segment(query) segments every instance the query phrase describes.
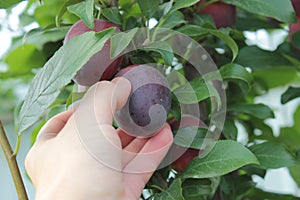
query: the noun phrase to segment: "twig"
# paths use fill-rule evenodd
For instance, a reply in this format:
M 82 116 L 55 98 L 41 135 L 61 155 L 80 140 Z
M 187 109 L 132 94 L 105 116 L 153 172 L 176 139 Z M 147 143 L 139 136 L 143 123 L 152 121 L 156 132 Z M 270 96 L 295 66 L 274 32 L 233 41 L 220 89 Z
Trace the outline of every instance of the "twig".
M 0 119 L 0 144 L 3 151 L 9 167 L 15 186 L 18 195 L 18 199 L 21 200 L 28 200 L 28 198 L 24 185 L 20 172 L 16 159 L 16 155 L 13 155 L 13 152 L 8 140 L 4 129 L 2 123 Z

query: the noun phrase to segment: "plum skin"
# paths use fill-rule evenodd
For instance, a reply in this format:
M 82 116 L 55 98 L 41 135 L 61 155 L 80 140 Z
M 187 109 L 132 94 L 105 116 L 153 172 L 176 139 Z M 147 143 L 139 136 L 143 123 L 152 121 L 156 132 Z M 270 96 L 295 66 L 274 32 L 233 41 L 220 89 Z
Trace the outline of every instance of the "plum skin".
M 115 119 L 120 128 L 122 129 L 130 135 L 137 137 L 150 137 L 162 129 L 167 118 L 168 112 L 171 106 L 171 92 L 169 88 L 169 85 L 166 79 L 159 71 L 154 68 L 147 65 L 140 65 L 138 66 L 130 66 L 123 69 L 115 76 L 118 77 L 123 77 L 129 80 L 131 84 L 131 89 L 132 89 L 127 102 L 125 106 L 119 111 L 115 113 Z
M 190 162 L 201 153 L 201 150 L 191 148 L 187 148 L 185 152 L 171 164 L 172 168 L 177 171 L 177 172 L 182 173 Z M 172 130 L 172 131 L 177 130 L 180 128 L 182 128 L 190 126 L 197 126 L 207 128 L 207 125 L 202 121 L 200 119 L 190 115 L 183 115 L 181 119 L 180 123 L 174 118 L 172 118 L 168 121 Z M 181 153 L 185 150 L 185 148 L 177 145 L 173 144 L 170 151 L 172 155 L 177 156 L 176 154 Z
M 150 83 L 137 88 L 131 96 L 129 101 L 129 105 L 130 115 L 132 119 L 137 125 L 142 126 L 147 126 L 151 121 L 149 115 L 144 113 L 145 112 L 149 111 L 149 110 L 151 106 L 155 106 L 156 104 L 160 104 L 166 109 L 164 110 L 169 110 L 170 106 L 169 100 L 170 94 L 170 90 L 166 87 L 158 84 L 152 83 Z
M 218 1 L 208 5 L 202 9 L 200 10 L 200 14 L 210 14 L 212 17 L 214 21 L 217 28 L 227 27 L 231 27 L 235 22 L 236 16 L 236 10 L 235 6 L 223 3 L 224 2 Z M 197 2 L 197 6 L 199 6 L 206 2 L 206 0 L 205 1 L 201 0 L 198 4 Z
M 291 2 L 297 17 L 299 17 L 300 15 L 300 0 L 291 0 Z
M 117 71 L 122 61 L 122 56 L 112 59 L 110 59 L 110 39 L 104 45 L 102 49 L 90 58 L 90 60 L 78 71 L 76 75 L 73 79 L 77 84 L 84 86 L 90 86 L 101 80 L 109 80 Z M 91 31 L 99 32 L 104 30 L 108 28 L 115 27 L 115 32 L 120 32 L 120 29 L 115 24 L 108 22 L 104 20 L 94 19 L 94 29 L 90 29 L 81 19 L 73 25 L 69 30 L 64 40 L 64 45 L 68 41 L 74 37 L 82 34 L 86 32 Z

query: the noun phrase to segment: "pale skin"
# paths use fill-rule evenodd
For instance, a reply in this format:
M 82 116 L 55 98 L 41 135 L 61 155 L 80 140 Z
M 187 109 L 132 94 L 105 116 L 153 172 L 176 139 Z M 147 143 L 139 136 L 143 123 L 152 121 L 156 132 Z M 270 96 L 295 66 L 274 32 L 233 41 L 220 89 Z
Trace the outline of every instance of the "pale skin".
M 130 85 L 129 81 L 123 78 L 118 78 L 110 82 L 106 81 L 99 82 L 90 88 L 81 103 L 75 109 L 71 109 L 55 116 L 47 122 L 40 132 L 35 143 L 25 159 L 25 167 L 36 189 L 35 200 L 62 199 L 83 200 L 90 199 L 113 200 L 130 200 L 139 199 L 143 189 L 160 162 L 163 159 L 171 145 L 173 140 L 172 133 L 168 124 L 165 125 L 161 131 L 151 138 L 137 138 L 130 136 L 120 129 L 116 129 L 112 127 L 113 113 L 124 106 L 128 98 L 130 91 Z M 155 156 L 149 156 L 147 162 L 149 163 L 147 172 L 140 173 L 128 173 L 129 166 L 133 166 L 137 165 L 139 160 L 138 155 L 142 155 L 155 152 Z M 81 130 L 85 130 L 83 134 L 85 134 L 92 138 L 95 137 L 105 145 L 99 145 L 99 150 L 93 154 L 87 150 L 87 146 L 84 145 L 79 135 Z M 113 163 L 121 170 L 117 170 L 100 162 L 95 158 L 106 159 L 108 156 L 113 159 Z M 111 152 L 103 147 L 107 144 L 112 144 L 120 150 Z M 98 123 L 94 123 L 89 116 L 95 115 Z M 99 128 L 101 126 L 102 134 L 98 134 Z M 128 152 L 136 153 L 130 155 L 129 156 Z M 96 106 L 91 107 L 92 103 Z

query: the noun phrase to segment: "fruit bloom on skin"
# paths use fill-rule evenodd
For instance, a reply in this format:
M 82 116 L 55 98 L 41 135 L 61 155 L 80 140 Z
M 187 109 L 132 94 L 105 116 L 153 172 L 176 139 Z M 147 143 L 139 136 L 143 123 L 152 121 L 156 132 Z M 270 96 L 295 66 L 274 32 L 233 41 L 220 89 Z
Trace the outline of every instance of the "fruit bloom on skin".
M 236 14 L 236 10 L 235 6 L 223 3 L 224 2 L 218 1 L 217 1 L 206 6 L 198 12 L 200 12 L 200 14 L 207 14 L 211 15 L 214 21 L 217 28 L 228 27 L 233 26 L 234 22 L 235 24 Z M 202 0 L 196 5 L 199 6 L 203 4 L 206 3 L 206 0 Z
M 180 157 L 171 164 L 172 168 L 178 172 L 181 173 L 183 172 L 192 159 L 199 155 L 200 151 L 201 150 L 190 148 L 188 148 Z M 182 128 L 190 126 L 197 126 L 207 128 L 207 125 L 199 119 L 193 116 L 189 115 L 183 115 L 180 123 L 174 118 L 172 118 L 168 121 L 170 125 L 172 130 L 177 130 L 180 128 Z M 179 146 L 174 144 L 171 149 L 172 154 L 176 156 L 177 153 L 181 153 L 184 151 L 184 147 Z
M 101 50 L 91 57 L 89 61 L 79 70 L 73 80 L 78 84 L 84 86 L 90 86 L 101 80 L 109 80 L 117 71 L 122 61 L 122 57 L 118 57 L 110 60 L 110 41 L 108 40 L 105 44 Z M 94 19 L 94 29 L 91 29 L 85 25 L 85 24 L 81 19 L 73 25 L 68 32 L 64 40 L 64 44 L 65 43 L 74 37 L 82 34 L 86 32 L 91 31 L 99 32 L 111 27 L 116 27 L 115 32 L 120 32 L 119 28 L 115 24 L 108 22 L 104 20 Z
M 114 116 L 117 123 L 120 127 L 122 129 L 131 135 L 141 137 L 148 137 L 152 136 L 160 130 L 163 126 L 167 118 L 167 115 L 171 105 L 171 92 L 169 88 L 169 85 L 166 79 L 159 71 L 152 67 L 147 65 L 141 65 L 137 66 L 130 66 L 123 69 L 115 76 L 120 77 L 124 77 L 131 82 L 131 93 L 125 106 L 119 111 Z

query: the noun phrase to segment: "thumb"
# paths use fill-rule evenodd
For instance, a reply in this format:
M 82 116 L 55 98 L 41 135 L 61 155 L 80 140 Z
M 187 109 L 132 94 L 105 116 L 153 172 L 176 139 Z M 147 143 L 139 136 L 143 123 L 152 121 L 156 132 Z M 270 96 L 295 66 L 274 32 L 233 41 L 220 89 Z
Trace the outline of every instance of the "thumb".
M 78 107 L 70 119 L 67 125 L 67 129 L 73 131 L 66 131 L 57 136 L 72 138 L 76 134 L 85 150 L 95 159 L 102 164 L 114 169 L 121 170 L 120 159 L 121 161 L 121 142 L 115 129 L 112 125 L 113 117 L 114 112 L 124 106 L 127 101 L 131 89 L 129 80 L 123 78 L 113 79 L 113 82 L 102 81 L 91 87 L 86 94 Z
M 110 82 L 108 81 L 103 81 L 99 82 L 91 87 L 86 94 L 83 99 L 75 114 L 80 112 L 80 116 L 76 116 L 84 119 L 88 119 L 92 117 L 92 116 L 96 118 L 98 124 L 104 124 L 111 125 L 113 120 L 113 115 L 115 111 L 120 109 L 126 104 L 131 88 L 130 82 L 124 78 L 116 78 Z

